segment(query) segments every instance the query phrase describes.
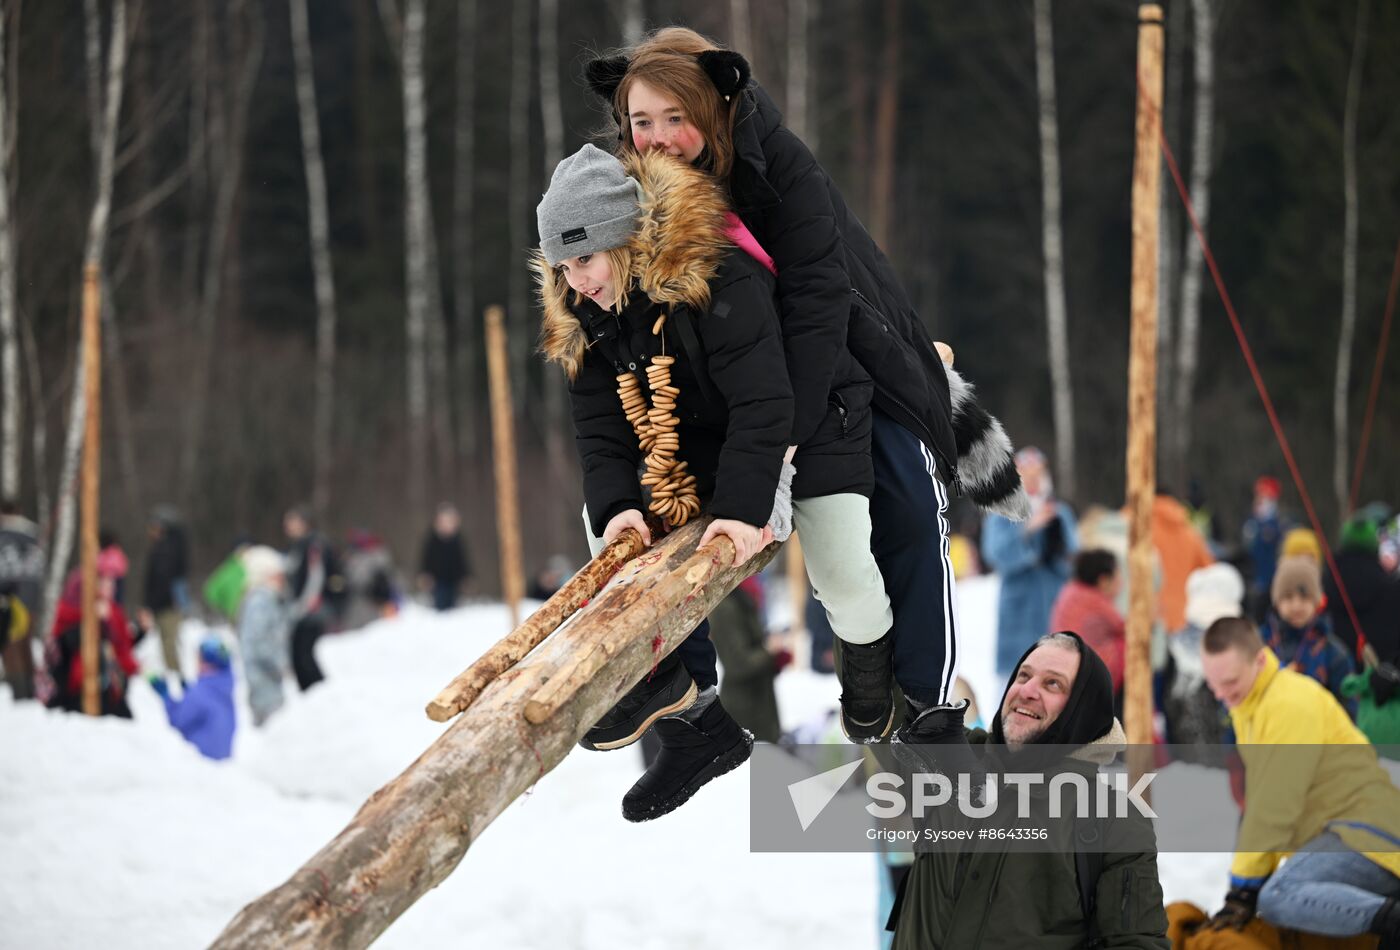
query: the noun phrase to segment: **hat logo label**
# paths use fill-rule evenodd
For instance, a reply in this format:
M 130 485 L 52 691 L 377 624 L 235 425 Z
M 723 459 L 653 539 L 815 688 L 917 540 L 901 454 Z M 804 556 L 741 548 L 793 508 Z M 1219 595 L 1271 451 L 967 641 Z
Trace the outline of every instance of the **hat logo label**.
M 561 240 L 564 246 L 586 240 L 588 236 L 585 228 L 581 227 L 572 230 L 564 231 L 561 236 Z

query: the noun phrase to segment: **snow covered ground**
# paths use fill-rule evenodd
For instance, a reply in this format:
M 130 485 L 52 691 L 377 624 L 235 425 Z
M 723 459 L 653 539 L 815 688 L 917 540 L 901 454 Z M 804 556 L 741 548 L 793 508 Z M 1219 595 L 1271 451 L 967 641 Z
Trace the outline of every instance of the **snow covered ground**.
M 407 766 L 442 730 L 423 715 L 423 705 L 447 680 L 508 629 L 504 608 L 478 605 L 439 615 L 411 608 L 400 618 L 321 640 L 319 653 L 328 681 L 290 703 L 262 732 L 240 727 L 231 762 L 208 763 L 167 726 L 158 699 L 143 681 L 132 685 L 134 721 L 92 720 L 15 703 L 0 688 L 0 948 L 191 948 L 207 945 L 244 904 L 280 883 L 343 827 L 368 795 Z M 682 809 L 656 822 L 633 826 L 620 817 L 620 798 L 641 771 L 640 754 L 633 748 L 610 754 L 574 753 L 491 826 L 447 881 L 412 907 L 376 944 L 383 947 L 464 946 L 499 948 L 677 948 L 711 946 L 721 939 L 770 948 L 876 946 L 876 857 L 862 854 L 784 855 L 749 853 L 748 785 L 744 769 L 713 783 Z M 1002 689 L 992 668 L 996 580 L 978 579 L 961 585 L 963 670 L 988 716 Z M 1162 854 L 1160 861 L 1166 899 L 1189 899 L 1212 909 L 1223 897 L 1228 855 Z M 791 670 L 777 681 L 785 729 L 818 715 L 836 702 L 835 679 Z M 198 640 L 197 624 L 189 624 L 185 640 Z

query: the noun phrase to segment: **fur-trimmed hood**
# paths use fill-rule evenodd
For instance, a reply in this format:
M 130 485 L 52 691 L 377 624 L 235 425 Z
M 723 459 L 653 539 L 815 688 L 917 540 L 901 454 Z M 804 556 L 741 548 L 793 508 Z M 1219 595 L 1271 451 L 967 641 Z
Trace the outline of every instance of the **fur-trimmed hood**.
M 627 276 L 628 292 L 645 294 L 652 302 L 669 308 L 684 305 L 701 314 L 709 309 L 711 284 L 732 244 L 726 233 L 727 204 L 719 185 L 708 174 L 661 152 L 631 153 L 623 162 L 628 174 L 637 180 L 643 193 L 638 227 L 628 245 L 632 269 Z M 549 265 L 537 250 L 530 265 L 536 274 L 543 314 L 539 349 L 547 360 L 560 364 L 571 379 L 577 377 L 586 347 L 586 332 L 571 307 L 581 302 L 558 269 Z

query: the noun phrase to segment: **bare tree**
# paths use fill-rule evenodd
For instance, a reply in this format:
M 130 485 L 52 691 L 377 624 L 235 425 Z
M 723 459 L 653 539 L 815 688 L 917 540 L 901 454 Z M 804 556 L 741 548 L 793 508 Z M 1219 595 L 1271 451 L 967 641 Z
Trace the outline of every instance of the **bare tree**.
M 100 263 L 100 315 L 102 323 L 101 339 L 107 375 L 103 389 L 112 396 L 107 402 L 114 418 L 115 438 L 121 482 L 129 511 L 141 511 L 141 505 L 132 426 L 126 380 L 124 353 L 107 264 L 105 258 Z M 85 0 L 85 50 L 89 112 L 89 130 L 95 167 L 101 160 L 101 145 L 103 133 L 101 23 L 95 0 Z M 123 164 L 118 156 L 116 168 Z M 133 34 L 139 29 L 139 19 Z M 115 220 L 109 227 L 117 227 Z
M 729 0 L 730 20 L 730 47 L 748 57 L 752 57 L 753 53 L 751 27 L 751 10 L 748 0 Z
M 16 265 L 13 215 L 10 207 L 11 157 L 14 149 L 8 117 L 7 88 L 8 84 L 5 57 L 4 14 L 0 11 L 0 374 L 3 378 L 3 417 L 0 421 L 0 486 L 0 495 L 15 499 L 20 489 L 20 420 L 21 414 L 16 306 Z M 42 427 L 42 422 L 36 419 L 36 425 Z
M 1173 423 L 1171 431 L 1174 441 L 1170 454 L 1174 462 L 1176 478 L 1183 476 L 1189 455 L 1193 429 L 1191 422 L 1195 377 L 1198 361 L 1203 252 L 1193 233 L 1185 235 L 1184 261 L 1178 325 L 1177 376 L 1173 386 Z M 1214 118 L 1214 13 L 1211 0 L 1192 0 L 1194 31 L 1193 51 L 1194 69 L 1193 133 L 1190 184 L 1191 201 L 1203 234 L 1208 230 Z
M 477 0 L 458 0 L 457 15 L 455 152 L 453 193 L 454 317 L 456 336 L 455 356 L 458 385 L 458 448 L 465 456 L 474 454 L 477 435 L 477 400 L 480 384 L 474 352 L 477 325 L 473 273 L 474 251 L 472 227 L 474 200 L 473 188 L 475 165 L 475 90 L 474 73 Z
M 198 469 L 209 396 L 218 318 L 223 302 L 225 273 L 237 195 L 242 184 L 248 113 L 263 55 L 263 26 L 259 4 L 233 0 L 228 8 L 228 41 L 233 62 L 237 64 L 236 82 L 230 88 L 218 88 L 208 102 L 206 141 L 215 184 L 214 199 L 204 256 L 196 315 L 196 351 L 191 375 L 195 382 L 189 400 L 180 469 L 182 492 L 189 513 L 197 496 Z
M 407 395 L 409 432 L 410 508 L 413 517 L 424 517 L 427 503 L 429 462 L 428 451 L 427 330 L 429 298 L 427 242 L 429 229 L 428 208 L 423 64 L 424 0 L 407 0 L 403 22 L 402 56 L 405 144 L 405 207 L 407 379 Z
M 812 151 L 816 151 L 815 123 L 811 121 L 808 92 L 810 79 L 809 60 L 810 37 L 812 16 L 812 0 L 788 0 L 787 70 L 786 81 L 786 120 L 789 127 Z
M 321 149 L 318 111 L 306 0 L 288 0 L 296 77 L 296 88 L 302 143 L 302 151 L 308 197 L 310 247 L 317 307 L 316 360 L 316 389 L 313 437 L 314 471 L 313 508 L 318 519 L 323 522 L 329 507 L 332 468 L 337 313 L 329 232 L 327 189 Z
M 1172 391 L 1175 374 L 1177 295 L 1180 280 L 1178 250 L 1180 212 L 1170 177 L 1163 175 L 1160 187 L 1158 294 L 1158 350 L 1159 362 L 1157 400 L 1159 411 L 1159 458 L 1172 451 L 1175 440 Z M 1186 26 L 1186 7 L 1184 3 L 1171 3 L 1167 7 L 1165 74 L 1165 91 L 1163 105 L 1163 134 L 1174 149 L 1178 147 L 1182 123 Z M 1159 471 L 1173 471 L 1174 463 L 1168 462 Z
M 116 144 L 125 76 L 127 13 L 126 0 L 115 0 L 104 93 L 102 131 L 95 172 L 95 196 L 90 216 L 84 254 L 84 267 L 102 268 L 108 237 Z M 75 484 L 81 453 L 87 406 L 79 372 L 75 372 L 72 398 L 57 501 L 59 505 L 45 588 L 43 619 L 38 629 L 46 630 L 50 628 L 73 544 L 75 523 Z M 75 365 L 81 368 L 83 358 L 80 346 Z M 95 6 L 88 9 L 95 15 Z
M 896 155 L 899 82 L 899 64 L 901 41 L 899 0 L 884 0 L 884 41 L 876 96 L 871 203 L 871 234 L 877 244 L 888 254 L 892 251 L 892 227 Z
M 644 21 L 643 0 L 622 0 L 623 13 L 620 18 L 621 28 L 624 44 L 630 47 L 634 46 L 640 42 L 644 33 Z
M 1034 20 L 1042 191 L 1042 238 L 1046 316 L 1056 453 L 1055 463 L 1061 491 L 1068 497 L 1074 497 L 1076 486 L 1076 457 L 1072 381 L 1070 369 L 1061 216 L 1061 193 L 1051 0 L 1035 0 Z
M 1339 515 L 1349 514 L 1348 479 L 1348 432 L 1349 418 L 1348 397 L 1356 321 L 1358 206 L 1356 159 L 1356 125 L 1367 39 L 1370 0 L 1358 0 L 1356 26 L 1348 80 L 1343 126 L 1344 222 L 1343 290 L 1333 407 L 1334 425 L 1334 454 L 1333 477 Z
M 543 133 L 543 156 L 544 180 L 548 181 L 557 163 L 563 158 L 564 120 L 560 94 L 559 57 L 558 53 L 559 7 L 558 0 L 539 0 L 540 20 L 538 28 L 539 58 L 539 78 Z

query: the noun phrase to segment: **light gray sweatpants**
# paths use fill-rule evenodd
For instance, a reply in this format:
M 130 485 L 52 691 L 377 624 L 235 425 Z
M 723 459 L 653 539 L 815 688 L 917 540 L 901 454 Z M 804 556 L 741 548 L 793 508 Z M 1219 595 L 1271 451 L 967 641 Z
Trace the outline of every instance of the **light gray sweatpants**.
M 868 498 L 854 492 L 793 500 L 793 524 L 801 542 L 804 560 L 813 592 L 826 611 L 834 633 L 844 641 L 853 644 L 868 644 L 877 640 L 891 629 L 893 617 L 883 578 L 871 550 L 871 523 Z M 583 518 L 591 554 L 596 557 L 604 546 L 602 540 L 592 533 L 586 507 Z

